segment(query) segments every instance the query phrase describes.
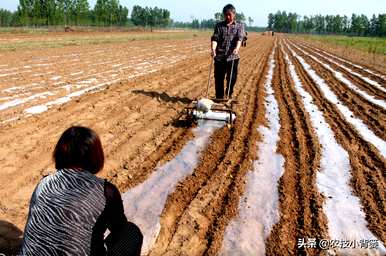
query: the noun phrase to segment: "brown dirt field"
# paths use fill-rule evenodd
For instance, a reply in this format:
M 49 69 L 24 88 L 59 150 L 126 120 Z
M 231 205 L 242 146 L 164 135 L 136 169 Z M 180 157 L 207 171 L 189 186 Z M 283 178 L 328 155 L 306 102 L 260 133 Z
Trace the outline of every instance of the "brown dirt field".
M 123 82 L 142 75 L 173 66 L 177 62 L 185 59 L 188 55 L 192 57 L 201 55 L 206 49 L 203 45 L 204 39 L 187 39 L 179 41 L 179 46 L 167 40 L 134 42 L 120 44 L 100 45 L 89 47 L 67 47 L 63 49 L 45 49 L 45 55 L 41 57 L 41 51 L 37 50 L 27 52 L 22 54 L 23 65 L 20 65 L 20 53 L 8 53 L 0 56 L 5 59 L 8 67 L 0 69 L 0 77 L 2 81 L 0 88 L 0 109 L 2 103 L 17 99 L 30 99 L 24 103 L 8 109 L 4 109 L 0 121 L 12 120 L 26 115 L 25 110 L 29 107 L 45 103 L 78 91 L 106 83 L 105 87 L 109 85 L 118 79 Z M 159 47 L 158 51 L 153 51 L 154 47 Z M 38 96 L 45 93 L 50 95 Z
M 328 70 L 311 58 L 295 48 L 294 49 L 298 55 L 302 56 L 306 61 L 310 63 L 313 69 L 316 70 L 321 77 L 331 85 L 331 88 L 338 97 L 345 105 L 349 107 L 352 112 L 358 117 L 365 122 L 368 127 L 378 136 L 384 140 L 386 140 L 386 109 L 383 108 L 367 100 L 353 90 L 349 88 L 335 77 L 332 72 Z M 381 90 L 379 94 L 384 94 Z M 386 94 L 384 96 L 383 98 L 386 98 Z M 344 72 L 346 75 L 347 71 Z M 353 81 L 354 85 L 356 83 Z
M 37 49 L 56 48 L 61 48 L 64 46 L 91 46 L 99 44 L 124 43 L 137 40 L 171 39 L 193 38 L 206 37 L 211 33 L 207 32 L 204 32 L 184 30 L 174 30 L 170 31 L 164 30 L 159 31 L 157 30 L 149 31 L 151 30 L 135 31 L 114 31 L 114 28 L 110 32 L 108 27 L 105 31 L 78 30 L 68 33 L 64 32 L 64 27 L 62 31 L 58 32 L 43 30 L 27 30 L 22 33 L 0 32 L 0 53 L 4 53 L 10 51 L 20 51 Z
M 381 85 L 384 85 L 385 89 L 386 82 L 385 78 L 381 78 L 379 75 L 374 74 L 363 69 L 343 61 L 340 59 L 322 52 L 321 53 L 320 49 L 314 48 L 308 45 L 302 44 L 298 44 L 304 49 L 302 50 L 307 50 L 312 53 L 317 55 L 323 61 L 330 64 L 337 70 L 344 72 L 345 76 L 354 81 L 358 85 L 362 87 L 366 90 L 381 98 L 385 98 L 384 91 L 381 95 L 382 92 L 373 87 L 368 84 L 364 80 L 357 76 L 348 72 L 340 66 L 327 60 L 331 59 L 336 62 L 343 66 L 348 68 L 363 76 L 368 77 L 372 80 L 375 81 Z
M 323 199 L 317 191 L 315 184 L 316 174 L 320 159 L 319 144 L 312 127 L 309 117 L 304 109 L 301 98 L 294 89 L 288 74 L 281 50 L 281 46 L 279 46 L 275 57 L 277 65 L 274 75 L 273 87 L 275 91 L 279 105 L 281 122 L 280 141 L 278 151 L 283 154 L 286 160 L 285 165 L 285 172 L 279 182 L 281 218 L 279 222 L 273 227 L 271 234 L 267 241 L 267 255 L 278 255 L 285 252 L 290 254 L 295 251 L 297 255 L 318 255 L 322 252 L 319 250 L 312 250 L 306 251 L 302 249 L 297 249 L 297 238 L 304 237 L 314 237 L 318 239 L 328 237 L 326 227 L 326 220 L 322 210 Z
M 254 91 L 259 89 L 263 75 L 262 69 L 269 52 L 271 42 L 267 40 L 266 44 L 260 44 L 251 53 L 252 57 L 255 52 L 259 54 L 248 61 L 253 63 L 243 63 L 243 67 L 248 71 L 247 75 L 240 75 L 246 78 L 241 92 L 237 93 L 236 99 L 248 104 L 239 104 L 238 112 L 243 113 L 236 121 L 235 127 L 230 131 L 224 128 L 213 136 L 212 140 L 216 139 L 216 144 L 211 145 L 203 155 L 209 159 L 201 158 L 201 165 L 197 167 L 192 178 L 186 179 L 170 197 L 162 216 L 161 223 L 165 221 L 169 225 L 164 225 L 167 229 L 163 230 L 151 255 L 158 255 L 162 254 L 171 255 L 179 254 L 188 255 L 214 254 L 221 242 L 223 232 L 227 223 L 236 213 L 238 201 L 238 196 L 230 195 L 231 191 L 241 194 L 243 177 L 250 167 L 250 160 L 254 159 L 255 151 L 250 145 L 256 144 L 256 124 L 255 119 L 258 114 L 258 107 L 260 100 L 256 100 L 258 93 Z M 234 149 L 240 149 L 237 153 Z
M 386 74 L 386 56 L 379 54 L 372 54 L 356 49 L 339 45 L 324 43 L 319 41 L 313 40 L 306 40 L 301 38 L 295 37 L 290 38 L 300 42 L 304 42 L 316 48 L 318 48 L 340 57 L 350 61 L 361 66 L 368 68 L 371 70 L 378 72 L 384 75 Z
M 51 156 L 54 145 L 63 130 L 75 123 L 95 129 L 101 138 L 106 158 L 105 168 L 97 175 L 113 182 L 122 193 L 146 181 L 157 168 L 175 157 L 194 136 L 190 123 L 178 119 L 185 106 L 205 92 L 210 60 L 208 56 L 208 38 L 197 37 L 185 39 L 139 40 L 117 43 L 5 52 L 0 52 L 0 56 L 6 65 L 0 66 L 0 159 L 1 165 L 0 194 L 0 252 L 16 253 L 27 217 L 30 195 L 41 177 L 54 171 Z M 322 112 L 338 143 L 348 152 L 352 177 L 349 185 L 354 195 L 358 197 L 370 231 L 384 244 L 386 243 L 386 160 L 374 145 L 362 138 L 357 130 L 346 120 L 335 105 L 329 102 L 301 64 L 286 47 L 286 43 L 297 45 L 308 54 L 296 50 L 326 82 L 342 103 L 346 106 L 378 136 L 385 141 L 386 110 L 370 102 L 335 78 L 331 72 L 306 55 L 316 53 L 315 47 L 305 46 L 298 40 L 283 41 L 284 37 L 261 36 L 251 33 L 246 48 L 242 48 L 239 74 L 234 94 L 238 116 L 232 128 L 219 128 L 211 136 L 192 174 L 180 181 L 168 198 L 160 217 L 160 233 L 150 251 L 150 255 L 219 255 L 222 246 L 225 230 L 233 218 L 239 215 L 239 201 L 245 191 L 246 177 L 254 162 L 259 159 L 258 150 L 262 136 L 257 127 L 268 125 L 265 103 L 267 94 L 264 85 L 267 80 L 269 55 L 275 49 L 272 86 L 279 110 L 280 128 L 277 152 L 284 157 L 284 172 L 278 183 L 280 217 L 265 240 L 265 255 L 323 255 L 327 252 L 321 249 L 298 248 L 298 238 L 329 239 L 328 220 L 324 209 L 326 197 L 317 190 L 316 181 L 321 163 L 321 146 L 302 98 L 295 88 L 284 53 L 288 54 L 307 92 L 312 96 L 314 103 Z M 321 53 L 320 60 L 343 73 L 345 77 L 368 94 L 385 101 L 385 93 L 374 88 L 365 81 L 334 64 Z M 40 105 L 48 106 L 45 112 L 30 115 L 25 110 Z M 354 69 L 359 73 L 384 85 L 384 80 Z M 10 36 L 7 40 L 34 40 L 26 36 Z M 69 99 L 65 97 L 71 93 L 80 93 Z M 46 34 L 39 39 L 50 39 Z
M 383 227 L 385 222 L 385 206 L 386 202 L 385 185 L 385 180 L 386 174 L 384 168 L 386 161 L 373 146 L 359 136 L 356 131 L 344 118 L 334 105 L 326 101 L 323 95 L 319 90 L 317 86 L 301 67 L 299 62 L 289 54 L 296 65 L 296 71 L 300 74 L 303 84 L 305 84 L 308 92 L 312 95 L 315 100 L 315 104 L 324 112 L 324 117 L 334 132 L 336 138 L 343 147 L 349 152 L 352 177 L 351 184 L 355 192 L 360 199 L 364 210 L 366 214 L 366 219 L 369 224 L 369 228 L 385 243 L 385 239 L 386 231 Z

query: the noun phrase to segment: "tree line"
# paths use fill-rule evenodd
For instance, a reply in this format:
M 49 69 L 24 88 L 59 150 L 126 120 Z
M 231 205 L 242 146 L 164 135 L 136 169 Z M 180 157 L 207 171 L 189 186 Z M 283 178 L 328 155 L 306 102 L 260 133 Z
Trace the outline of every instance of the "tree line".
M 143 8 L 139 6 L 134 6 L 131 15 L 131 19 L 128 18 L 129 12 L 128 8 L 121 5 L 118 0 L 98 0 L 92 9 L 87 0 L 19 0 L 19 6 L 15 12 L 8 11 L 0 8 L 0 26 L 49 26 L 54 25 L 77 26 L 82 25 L 113 26 L 125 26 L 132 23 L 139 26 L 149 26 L 153 27 L 160 26 L 167 26 L 170 22 L 170 12 L 164 9 L 147 7 Z
M 203 29 L 213 29 L 216 23 L 223 20 L 223 14 L 220 12 L 218 12 L 214 14 L 214 18 L 210 19 L 205 19 L 199 20 L 196 18 L 192 17 L 192 21 L 190 22 L 172 22 L 171 26 L 173 27 L 182 28 Z M 252 24 L 254 20 L 250 17 L 246 17 L 243 12 L 239 12 L 241 13 L 236 13 L 236 20 L 243 23 L 248 31 L 254 31 L 258 32 L 263 31 L 266 29 L 261 27 L 252 26 Z
M 124 25 L 127 21 L 128 9 L 119 4 L 119 0 L 98 0 L 92 10 L 87 0 L 19 0 L 19 5 L 16 12 L 14 14 L 14 19 L 10 25 L 30 26 L 71 25 Z
M 0 9 L 0 26 L 40 26 L 63 25 L 68 26 L 77 25 L 118 26 L 133 25 L 147 27 L 165 27 L 170 26 L 176 28 L 209 29 L 213 29 L 215 25 L 218 21 L 223 20 L 223 14 L 220 12 L 214 14 L 214 18 L 199 20 L 193 17 L 191 22 L 183 22 L 173 21 L 170 17 L 170 10 L 154 7 L 143 7 L 135 5 L 131 11 L 130 19 L 128 16 L 129 12 L 128 8 L 120 5 L 119 0 L 98 0 L 92 9 L 87 0 L 19 0 L 19 5 L 16 12 L 12 12 L 4 9 Z M 252 26 L 253 20 L 251 17 L 246 17 L 243 12 L 236 13 L 236 20 L 248 25 L 245 27 L 250 31 L 261 31 L 265 28 L 255 27 Z
M 270 13 L 268 16 L 268 24 L 267 29 L 279 32 L 292 33 L 304 33 L 327 34 L 338 34 L 362 36 L 386 36 L 386 14 L 373 15 L 370 19 L 365 15 L 361 14 L 362 15 L 352 14 L 350 18 L 345 15 L 327 15 L 299 16 L 298 14 L 284 11 L 279 11 L 274 14 Z
M 149 7 L 142 8 L 141 6 L 135 5 L 131 13 L 131 21 L 132 21 L 134 25 L 147 27 L 148 26 L 152 27 L 150 28 L 157 27 L 165 27 L 170 24 L 171 21 L 170 16 L 170 11 L 166 9 L 163 9 L 156 7 L 153 8 Z
M 13 12 L 4 9 L 0 9 L 0 26 L 30 26 L 73 25 L 125 25 L 128 20 L 128 9 L 125 7 L 119 4 L 119 0 L 98 0 L 93 8 L 91 8 L 87 0 L 19 0 L 19 4 L 17 10 Z
M 0 9 L 0 26 L 27 26 L 74 25 L 116 25 L 121 26 L 129 24 L 146 27 L 165 27 L 170 25 L 177 28 L 212 29 L 218 21 L 223 19 L 223 15 L 219 12 L 214 14 L 214 19 L 205 19 L 200 21 L 192 17 L 192 22 L 174 22 L 170 17 L 170 11 L 168 10 L 156 7 L 142 7 L 137 5 L 133 6 L 130 19 L 128 16 L 129 10 L 125 7 L 119 4 L 119 0 L 98 0 L 92 9 L 87 0 L 19 0 L 19 5 L 16 12 L 12 12 L 4 9 Z M 250 17 L 246 18 L 242 12 L 237 14 L 236 19 L 245 23 L 247 20 L 250 25 L 254 20 Z

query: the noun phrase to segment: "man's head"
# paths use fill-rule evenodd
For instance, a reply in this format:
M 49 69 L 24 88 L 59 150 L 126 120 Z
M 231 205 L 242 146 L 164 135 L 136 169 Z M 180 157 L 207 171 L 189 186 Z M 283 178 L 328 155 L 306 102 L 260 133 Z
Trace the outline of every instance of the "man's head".
M 236 14 L 236 10 L 234 6 L 231 4 L 226 4 L 228 5 L 224 6 L 223 10 L 223 14 L 224 18 L 227 23 L 233 22 L 235 19 Z

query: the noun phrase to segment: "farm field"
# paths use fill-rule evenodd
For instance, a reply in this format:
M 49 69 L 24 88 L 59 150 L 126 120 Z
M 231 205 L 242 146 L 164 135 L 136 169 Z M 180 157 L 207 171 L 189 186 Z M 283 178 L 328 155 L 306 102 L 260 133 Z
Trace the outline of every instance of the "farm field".
M 83 31 L 71 32 L 71 34 L 63 32 L 54 32 L 34 30 L 28 30 L 25 32 L 15 31 L 17 32 L 0 32 L 1 33 L 0 44 L 0 52 L 7 51 L 13 51 L 25 49 L 29 49 L 60 48 L 66 46 L 80 46 L 115 43 L 139 40 L 151 40 L 174 39 L 185 39 L 187 38 L 209 36 L 209 32 L 193 30 L 162 30 L 158 31 L 156 30 L 151 33 L 142 31 L 125 32 L 113 31 L 109 32 L 93 31 Z
M 105 168 L 98 175 L 113 182 L 121 191 L 127 219 L 137 224 L 145 235 L 143 253 L 151 255 L 323 255 L 327 253 L 341 255 L 386 255 L 386 74 L 382 72 L 386 67 L 377 68 L 367 63 L 334 54 L 299 38 L 280 35 L 273 37 L 250 33 L 246 47 L 241 50 L 240 68 L 234 96 L 238 115 L 234 127 L 230 129 L 220 123 L 206 121 L 192 127 L 177 119 L 185 106 L 205 93 L 209 67 L 209 37 L 200 36 L 141 39 L 38 49 L 21 48 L 15 51 L 0 50 L 0 230 L 2 237 L 0 245 L 10 251 L 16 250 L 19 234 L 2 227 L 2 223 L 10 223 L 23 230 L 27 217 L 30 195 L 40 179 L 54 170 L 51 155 L 58 137 L 70 125 L 79 124 L 91 127 L 100 134 L 106 157 Z M 318 241 L 332 239 L 349 242 L 346 250 L 330 244 L 326 250 L 302 244 L 313 240 Z M 12 43 L 12 36 L 0 40 L 0 46 Z M 30 38 L 20 37 L 20 45 L 28 45 Z M 214 95 L 213 78 L 210 96 Z
M 353 60 L 353 61 L 361 63 L 366 66 L 370 66 L 374 69 L 382 73 L 386 73 L 386 68 L 384 64 L 386 61 L 386 39 L 382 37 L 353 37 L 349 36 L 327 35 L 298 35 L 294 37 L 310 44 L 318 48 L 324 49 L 339 56 Z
M 369 53 L 386 54 L 386 46 L 385 39 L 381 37 L 361 37 L 329 35 L 314 35 L 310 36 L 302 36 L 307 39 L 330 43 L 340 45 L 345 47 L 356 48 Z

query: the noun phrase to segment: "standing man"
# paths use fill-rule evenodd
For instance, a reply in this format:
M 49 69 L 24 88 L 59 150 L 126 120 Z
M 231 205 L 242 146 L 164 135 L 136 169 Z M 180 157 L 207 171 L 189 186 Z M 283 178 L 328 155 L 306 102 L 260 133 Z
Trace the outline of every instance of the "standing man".
M 215 27 L 214 32 L 211 38 L 211 54 L 215 61 L 214 68 L 216 99 L 224 99 L 224 78 L 226 73 L 227 86 L 226 91 L 226 97 L 229 89 L 229 96 L 231 97 L 237 79 L 237 75 L 239 60 L 239 52 L 245 33 L 243 24 L 235 20 L 236 10 L 234 6 L 228 3 L 223 9 L 224 21 L 218 22 Z M 230 83 L 230 89 L 228 87 Z

